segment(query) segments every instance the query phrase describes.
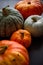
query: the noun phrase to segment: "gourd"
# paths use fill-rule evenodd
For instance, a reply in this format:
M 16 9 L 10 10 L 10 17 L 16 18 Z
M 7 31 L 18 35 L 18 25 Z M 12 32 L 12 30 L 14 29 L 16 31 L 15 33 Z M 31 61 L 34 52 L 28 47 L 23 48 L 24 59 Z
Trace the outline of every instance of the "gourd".
M 41 0 L 22 0 L 24 1 L 19 1 L 19 2 L 15 4 L 14 8 L 20 11 L 20 12 L 24 18 L 25 20 L 28 16 L 33 15 L 41 15 L 42 13 L 42 9 L 43 9 L 41 4 L 40 1 Z
M 22 28 L 24 19 L 23 18 L 19 11 L 13 8 L 9 7 L 9 5 L 7 6 L 4 8 L 3 7 L 1 11 L 0 9 L 0 37 L 10 37 L 11 34 L 15 31 Z
M 32 15 L 30 16 L 25 20 L 24 25 L 24 29 L 29 31 L 30 32 L 32 36 L 37 37 L 43 36 L 43 17 L 38 15 Z
M 18 30 L 12 34 L 10 40 L 18 42 L 27 48 L 30 47 L 31 43 L 31 36 L 30 32 L 27 32 L 29 31 L 22 29 L 20 29 Z
M 29 54 L 26 48 L 23 46 L 16 42 L 11 41 L 7 40 L 1 40 L 0 43 L 0 65 L 29 65 Z

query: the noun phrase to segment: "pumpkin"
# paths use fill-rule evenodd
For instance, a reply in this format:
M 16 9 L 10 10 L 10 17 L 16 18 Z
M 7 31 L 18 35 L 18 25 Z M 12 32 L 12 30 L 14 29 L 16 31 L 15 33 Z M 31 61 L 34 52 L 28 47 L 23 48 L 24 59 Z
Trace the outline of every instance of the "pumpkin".
M 30 16 L 25 20 L 24 25 L 24 29 L 29 31 L 32 35 L 33 36 L 35 37 L 39 37 L 43 35 L 43 17 L 38 15 L 32 15 Z
M 11 41 L 7 40 L 1 40 L 0 43 L 0 65 L 29 65 L 29 56 L 28 52 L 25 47 L 16 42 Z
M 18 30 L 12 34 L 10 40 L 18 42 L 27 48 L 31 45 L 31 36 L 30 32 L 29 32 L 26 30 L 20 29 Z
M 0 9 L 0 37 L 8 37 L 15 31 L 22 28 L 24 19 L 23 18 L 21 14 L 20 15 L 19 11 L 13 8 L 9 7 L 9 5 L 4 8 Z
M 19 2 L 15 4 L 14 8 L 20 11 L 20 12 L 23 16 L 25 20 L 28 16 L 36 14 L 34 15 L 41 15 L 42 13 L 42 9 L 43 9 L 41 4 L 40 1 L 41 0 L 22 0 L 24 1 L 19 1 Z
M 42 12 L 43 10 L 43 0 L 40 0 L 42 7 Z

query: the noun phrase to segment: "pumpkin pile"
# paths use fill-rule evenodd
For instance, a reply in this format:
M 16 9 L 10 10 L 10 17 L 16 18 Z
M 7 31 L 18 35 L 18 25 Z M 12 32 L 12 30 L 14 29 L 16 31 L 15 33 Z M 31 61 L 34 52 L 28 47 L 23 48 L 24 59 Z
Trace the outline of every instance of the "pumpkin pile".
M 38 37 L 43 36 L 43 17 L 41 15 L 43 11 L 42 7 L 42 3 L 41 5 L 40 0 L 22 0 L 24 1 L 19 1 L 18 4 L 17 2 L 15 6 L 11 8 L 10 6 L 9 8 L 9 5 L 1 9 L 3 10 L 0 10 L 0 38 L 1 40 L 0 41 L 0 65 L 29 65 L 30 63 L 29 53 L 28 48 L 31 46 L 32 42 L 32 35 L 34 37 Z M 2 38 L 4 38 L 5 38 L 5 39 L 1 39 Z M 6 37 L 7 39 L 6 41 Z

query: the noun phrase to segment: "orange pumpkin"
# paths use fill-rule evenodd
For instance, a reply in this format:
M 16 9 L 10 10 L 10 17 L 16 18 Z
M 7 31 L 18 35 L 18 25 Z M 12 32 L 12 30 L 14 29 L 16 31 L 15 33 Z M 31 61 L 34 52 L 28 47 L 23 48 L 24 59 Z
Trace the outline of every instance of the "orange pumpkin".
M 20 44 L 19 43 L 7 40 L 3 40 L 1 41 L 0 42 L 0 65 L 29 65 L 29 55 L 25 47 Z
M 9 39 L 17 42 L 18 42 L 27 48 L 31 45 L 31 34 L 26 30 L 21 29 L 19 30 L 18 30 L 12 34 L 11 38 Z
M 41 15 L 42 13 L 42 6 L 40 2 L 40 0 L 22 0 L 24 1 L 20 1 L 17 3 L 16 4 L 14 7 L 15 9 L 19 10 L 22 15 L 23 15 L 23 16 L 25 20 L 28 16 L 36 14 L 37 15 Z

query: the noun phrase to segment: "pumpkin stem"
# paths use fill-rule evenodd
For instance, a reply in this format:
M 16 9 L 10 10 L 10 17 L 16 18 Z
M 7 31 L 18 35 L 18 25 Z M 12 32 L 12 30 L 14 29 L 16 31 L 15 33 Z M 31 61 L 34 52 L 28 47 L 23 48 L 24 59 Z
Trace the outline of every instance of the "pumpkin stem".
M 7 16 L 8 14 L 8 10 L 5 8 L 9 7 L 9 5 L 4 8 L 2 10 L 3 15 Z
M 21 37 L 23 40 L 24 35 L 23 31 L 22 33 L 21 31 Z
M 8 46 L 0 46 L 0 55 L 4 53 L 6 51 L 7 47 Z
M 38 20 L 34 17 L 32 17 L 33 22 L 36 22 Z
M 26 3 L 29 4 L 31 4 L 31 2 Z

